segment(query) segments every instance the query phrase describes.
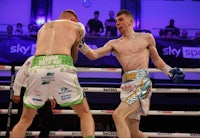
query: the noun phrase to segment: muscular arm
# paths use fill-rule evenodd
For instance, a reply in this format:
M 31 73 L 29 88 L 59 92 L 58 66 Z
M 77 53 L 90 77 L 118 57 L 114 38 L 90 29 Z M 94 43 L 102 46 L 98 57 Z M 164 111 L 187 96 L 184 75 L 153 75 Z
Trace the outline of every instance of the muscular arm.
M 149 35 L 148 38 L 149 43 L 150 41 L 149 50 L 151 59 L 155 66 L 166 74 L 169 75 L 169 72 L 172 68 L 165 63 L 159 55 L 157 50 L 156 47 L 156 43 L 154 37 L 153 38 L 152 34 L 147 34 Z
M 77 40 L 76 40 L 71 48 L 71 56 L 73 59 L 74 64 L 77 60 L 78 58 L 78 48 L 79 44 L 84 37 L 85 35 L 85 28 L 83 24 L 79 22 L 77 22 L 77 27 L 78 25 L 77 32 Z
M 77 60 L 78 58 L 78 47 L 79 41 L 78 43 L 76 42 L 75 42 L 71 49 L 71 56 L 73 59 L 74 64 Z
M 18 95 L 18 96 L 20 95 L 21 87 L 24 87 L 22 86 L 26 87 L 27 83 L 28 74 L 29 68 L 30 68 L 33 57 L 34 56 L 32 56 L 28 58 L 19 70 L 16 75 L 16 76 L 13 87 L 14 91 L 14 95 Z
M 112 40 L 111 40 L 108 42 L 103 46 L 95 50 L 91 49 L 89 46 L 88 47 L 86 43 L 82 44 L 80 48 L 79 49 L 85 56 L 92 60 L 95 60 L 99 58 L 104 56 L 113 50 L 112 45 Z
M 33 56 L 32 56 L 28 58 L 19 70 L 16 75 L 16 77 L 14 82 L 13 89 L 14 93 L 12 99 L 15 103 L 19 103 L 20 99 L 21 89 L 22 87 L 26 87 L 27 83 L 26 85 L 28 76 L 28 71 L 30 67 Z
M 172 68 L 164 62 L 161 58 L 158 53 L 155 45 L 155 41 L 152 35 L 149 39 L 150 41 L 149 52 L 150 50 L 150 56 L 153 62 L 156 67 L 164 72 L 173 82 L 178 83 L 182 83 L 184 81 L 185 75 L 181 69 L 176 67 L 177 68 Z

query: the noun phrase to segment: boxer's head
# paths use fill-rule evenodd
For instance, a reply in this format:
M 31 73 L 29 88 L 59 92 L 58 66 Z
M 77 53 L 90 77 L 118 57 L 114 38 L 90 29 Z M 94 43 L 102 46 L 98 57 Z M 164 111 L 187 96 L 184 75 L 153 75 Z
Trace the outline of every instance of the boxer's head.
M 61 13 L 59 17 L 59 19 L 66 19 L 71 21 L 78 22 L 78 17 L 76 13 L 72 10 L 66 10 L 62 12 Z
M 117 13 L 116 20 L 116 25 L 118 29 L 120 32 L 121 33 L 122 33 L 126 30 L 128 29 L 126 28 L 132 28 L 134 24 L 134 18 L 131 12 L 125 9 L 123 9 Z

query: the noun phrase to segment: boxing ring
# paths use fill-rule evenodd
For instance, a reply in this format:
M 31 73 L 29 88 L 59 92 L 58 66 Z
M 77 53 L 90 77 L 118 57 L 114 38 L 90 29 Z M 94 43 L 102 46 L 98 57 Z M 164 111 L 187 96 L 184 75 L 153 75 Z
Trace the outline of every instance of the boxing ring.
M 7 66 L 1 65 L 0 68 L 0 72 L 4 72 L 0 74 L 0 75 L 5 74 L 8 76 L 10 75 L 10 85 L 0 85 L 0 91 L 6 91 L 10 92 L 10 100 L 9 104 L 8 109 L 0 109 L 0 116 L 4 114 L 8 116 L 7 123 L 5 131 L 0 131 L 0 136 L 7 136 L 9 132 L 10 134 L 11 128 L 10 123 L 12 119 L 11 115 L 17 114 L 18 113 L 18 109 L 12 109 L 12 104 L 11 100 L 13 91 L 13 89 L 12 89 L 15 76 L 17 71 L 19 70 L 20 66 Z M 111 78 L 109 77 L 120 79 L 122 74 L 122 70 L 119 68 L 86 68 L 78 67 L 78 77 L 83 77 L 84 79 L 84 76 L 96 78 L 96 75 L 102 76 L 103 75 L 108 78 Z M 148 116 L 186 116 L 193 117 L 195 116 L 200 117 L 200 110 L 196 111 L 196 110 L 191 111 L 159 110 L 150 110 Z M 163 137 L 168 138 L 166 137 L 187 138 L 200 138 L 200 133 L 182 133 L 176 132 L 172 133 L 166 132 L 143 132 L 150 137 Z M 170 93 L 174 94 L 183 93 L 200 94 L 200 88 L 180 88 L 174 87 L 176 88 L 154 88 L 154 85 L 152 91 L 154 93 Z M 116 94 L 120 92 L 120 88 L 116 87 L 88 87 L 82 86 L 82 87 L 86 93 L 105 93 Z M 66 136 L 79 137 L 81 136 L 81 132 L 79 131 L 50 131 L 50 136 Z M 117 135 L 115 131 L 95 131 L 95 136 L 100 137 L 116 137 Z M 92 114 L 94 115 L 108 116 L 112 114 L 114 110 L 109 110 L 105 109 L 95 110 L 91 109 Z M 56 115 L 75 115 L 75 111 L 68 109 L 54 109 L 53 112 Z M 200 69 L 196 68 L 183 68 L 183 70 L 186 74 L 187 76 L 187 72 L 193 72 L 199 74 L 200 74 Z M 25 136 L 39 136 L 40 131 L 27 131 Z M 151 73 L 153 73 L 152 77 L 153 76 L 156 76 L 157 73 L 163 73 L 159 70 L 154 68 L 149 68 L 150 76 L 151 78 Z M 88 75 L 85 74 L 89 72 L 91 75 L 86 74 Z M 86 81 L 82 84 L 87 83 Z

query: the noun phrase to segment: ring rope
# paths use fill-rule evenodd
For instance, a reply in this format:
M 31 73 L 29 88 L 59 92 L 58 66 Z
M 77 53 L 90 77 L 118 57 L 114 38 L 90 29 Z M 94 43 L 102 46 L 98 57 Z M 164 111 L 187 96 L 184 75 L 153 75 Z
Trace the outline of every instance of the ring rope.
M 183 72 L 200 72 L 200 68 L 182 68 Z M 149 68 L 149 70 L 148 68 L 149 72 L 162 72 L 162 71 L 156 68 Z
M 162 115 L 177 116 L 200 116 L 200 111 L 170 111 L 153 110 L 149 111 L 148 115 Z M 70 110 L 64 109 L 65 110 L 59 109 L 54 109 L 52 110 L 55 115 L 65 114 L 66 115 L 72 115 L 76 114 L 74 110 Z M 91 110 L 91 113 L 94 115 L 110 115 L 115 111 L 113 110 Z M 0 114 L 6 114 L 8 113 L 8 109 L 0 109 Z M 12 109 L 12 114 L 16 114 L 18 113 L 18 109 Z
M 155 93 L 200 93 L 200 89 L 191 88 L 187 89 L 183 88 L 152 88 L 152 92 Z M 94 92 L 109 93 L 120 93 L 120 88 L 111 88 L 107 87 L 109 88 L 105 87 L 106 88 L 98 87 L 82 87 L 84 92 L 92 92 L 96 93 Z M 10 90 L 10 86 L 2 85 L 0 85 L 0 91 L 6 91 Z
M 173 133 L 147 132 L 143 132 L 150 137 L 171 137 L 190 138 L 188 137 L 195 138 L 200 137 L 200 133 Z M 200 115 L 200 111 L 151 111 L 150 110 L 149 115 L 171 115 L 198 116 Z M 200 89 L 183 89 L 163 88 L 154 88 L 153 87 L 152 92 L 157 93 L 166 93 L 164 92 L 171 93 L 199 93 Z M 122 72 L 121 68 L 91 68 L 77 67 L 78 72 L 117 72 L 121 73 Z M 120 88 L 107 88 L 87 87 L 83 87 L 84 91 L 87 92 L 101 92 L 118 93 L 120 92 Z M 63 132 L 57 131 L 50 131 L 50 136 L 82 136 L 80 131 L 61 131 Z M 96 137 L 97 136 L 106 136 L 104 137 L 117 136 L 116 132 L 110 131 L 104 131 L 100 132 L 95 132 Z M 114 110 L 91 110 L 92 114 L 101 115 L 110 115 L 112 114 Z M 76 113 L 72 110 L 58 110 L 56 109 L 52 111 L 55 114 L 74 114 Z M 181 69 L 185 72 L 200 72 L 200 68 L 183 68 Z M 40 131 L 27 131 L 26 136 L 39 136 Z M 11 66 L 0 65 L 0 70 L 11 70 Z M 0 91 L 6 90 L 10 90 L 10 86 L 0 86 Z M 149 68 L 149 72 L 163 72 L 158 69 L 154 68 Z M 8 109 L 0 109 L 0 114 L 6 114 L 8 113 Z M 0 136 L 6 136 L 6 131 L 0 131 Z M 12 114 L 17 114 L 18 110 L 19 109 L 12 109 Z M 19 70 L 21 66 L 15 66 L 15 70 Z
M 166 137 L 170 138 L 168 137 L 184 138 L 198 138 L 200 137 L 200 133 L 171 133 L 155 132 L 144 132 L 144 134 L 145 134 L 149 137 L 159 137 L 159 138 L 163 137 L 167 138 Z M 49 137 L 50 136 L 71 136 L 78 137 L 82 136 L 81 133 L 81 131 L 50 131 Z M 112 137 L 117 137 L 117 133 L 114 131 L 95 131 L 95 136 L 100 136 L 109 137 L 114 136 Z M 40 131 L 26 131 L 26 136 L 39 136 Z M 0 131 L 0 136 L 5 136 L 5 131 Z
M 122 69 L 120 68 L 98 68 L 82 67 L 77 67 L 78 72 L 122 72 Z M 183 68 L 181 69 L 185 72 L 200 72 L 200 68 Z M 0 65 L 0 70 L 10 70 L 11 68 L 11 66 L 4 65 Z M 149 70 L 148 68 L 149 72 L 162 72 L 162 71 L 156 68 L 149 68 Z M 21 66 L 15 66 L 15 70 L 19 70 Z
M 77 67 L 77 70 L 80 72 L 122 72 L 122 69 L 120 68 L 96 68 L 82 67 Z M 11 66 L 0 65 L 0 70 L 10 70 L 11 68 Z M 15 70 L 19 70 L 21 66 L 15 66 Z

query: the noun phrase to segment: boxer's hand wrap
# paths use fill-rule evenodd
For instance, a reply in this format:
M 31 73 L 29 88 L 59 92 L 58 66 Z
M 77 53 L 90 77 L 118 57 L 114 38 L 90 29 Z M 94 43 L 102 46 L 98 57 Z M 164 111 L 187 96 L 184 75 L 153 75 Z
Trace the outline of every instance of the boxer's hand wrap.
M 176 83 L 182 83 L 184 81 L 185 75 L 181 69 L 177 67 L 174 68 L 169 71 L 169 76 L 172 81 Z
M 82 40 L 79 45 L 79 49 L 82 54 L 86 55 L 90 48 L 88 46 L 84 41 L 85 40 Z

